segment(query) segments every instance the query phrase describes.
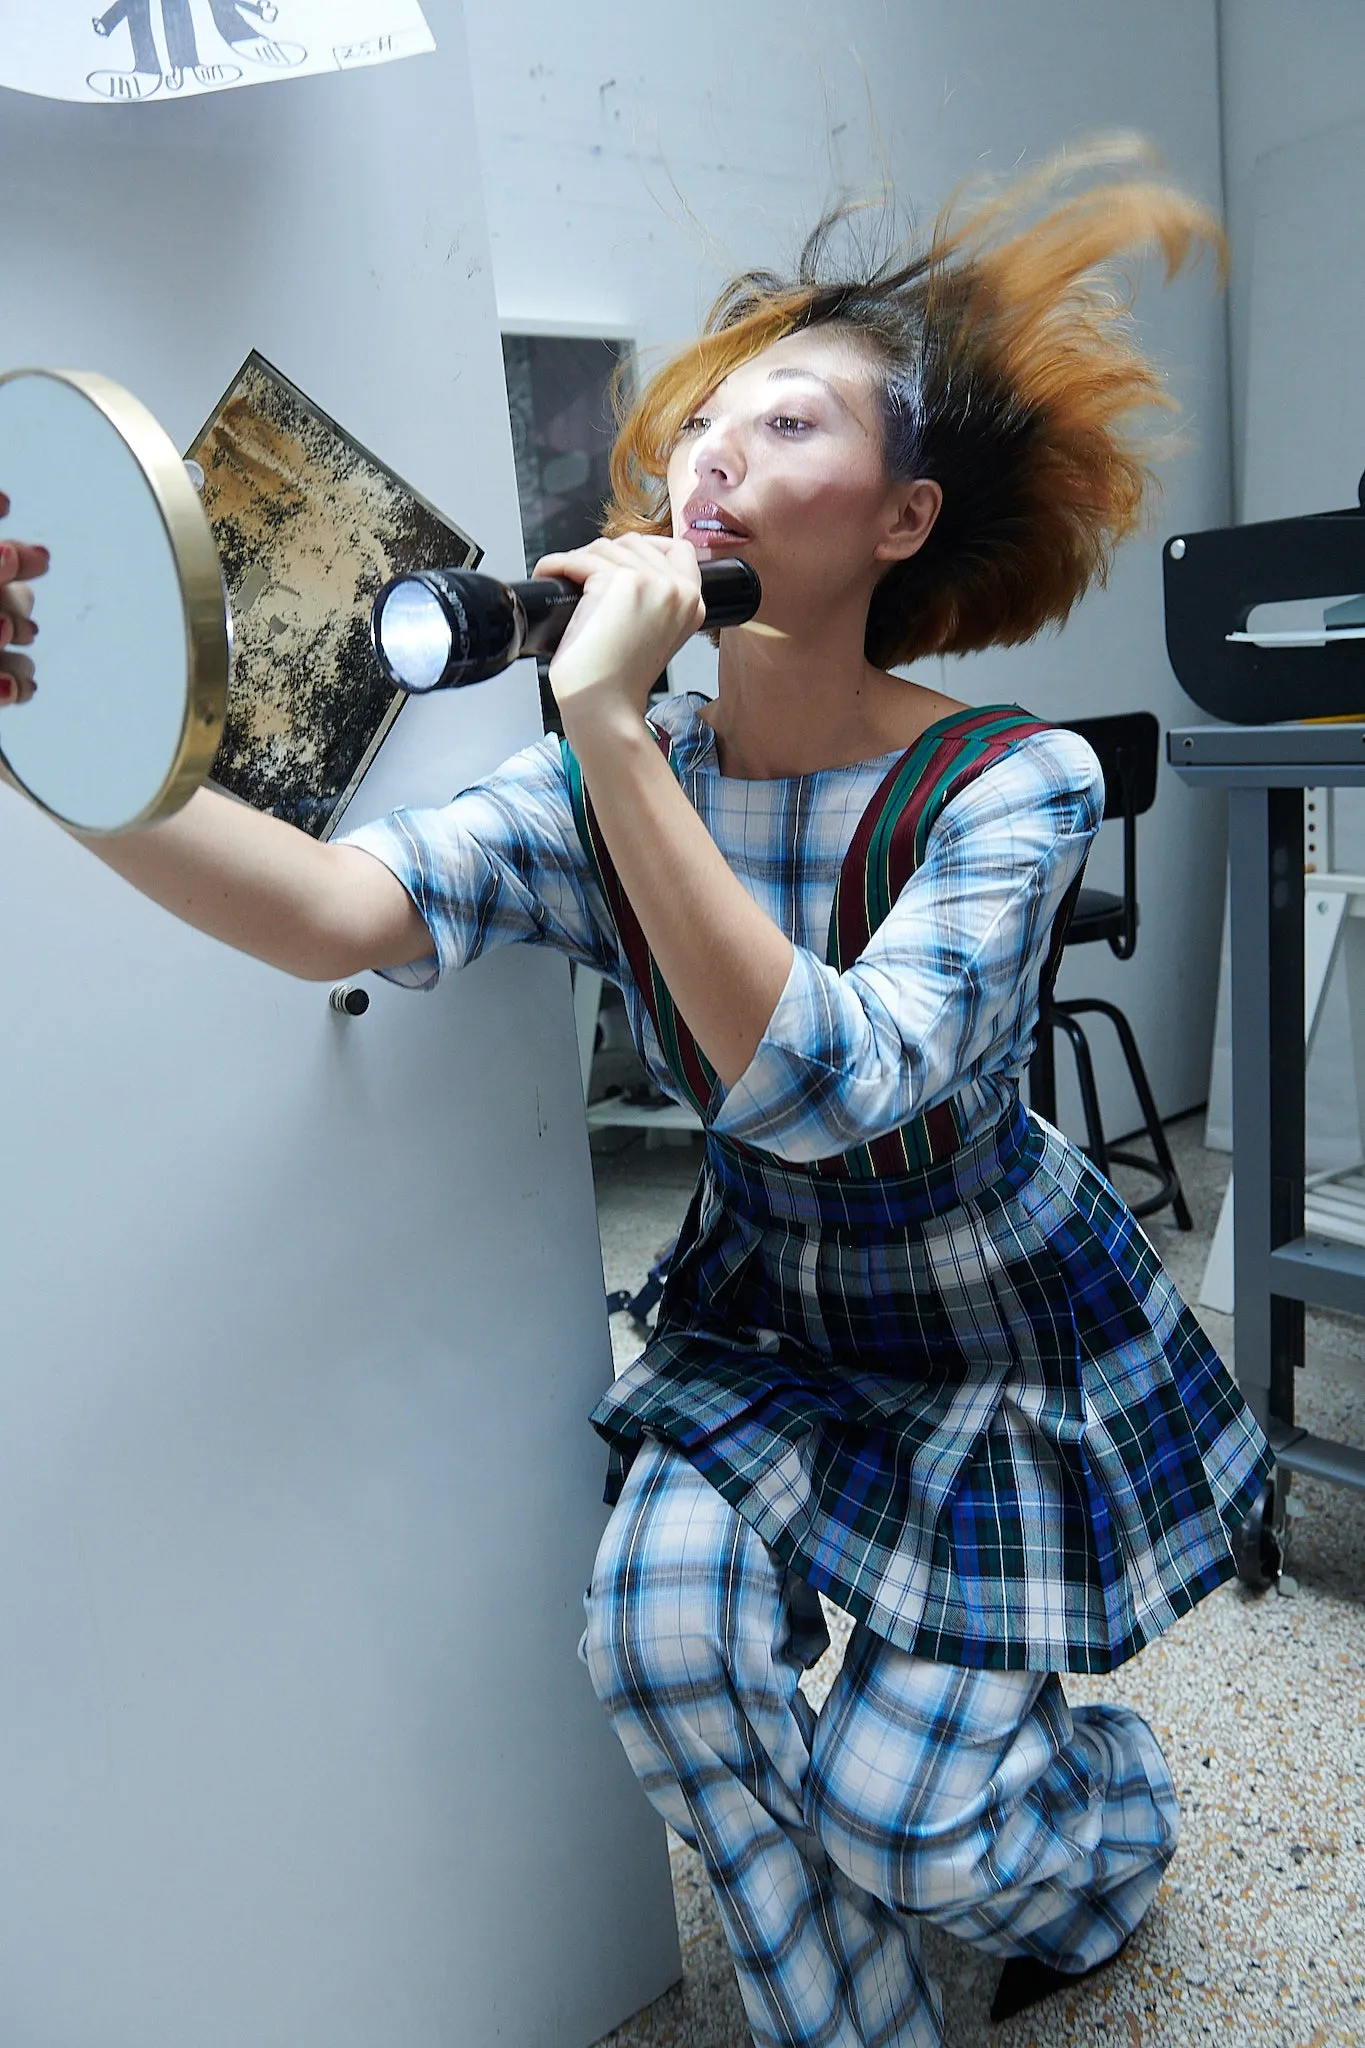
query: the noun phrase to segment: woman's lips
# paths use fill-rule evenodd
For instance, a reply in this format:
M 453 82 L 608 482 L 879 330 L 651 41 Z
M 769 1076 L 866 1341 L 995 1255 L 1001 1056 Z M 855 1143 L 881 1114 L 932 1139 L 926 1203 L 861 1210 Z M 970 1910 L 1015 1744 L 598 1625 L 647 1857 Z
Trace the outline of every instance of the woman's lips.
M 688 541 L 700 552 L 731 552 L 748 544 L 749 536 L 722 530 L 700 530 L 690 525 L 685 529 L 682 537 Z
M 743 527 L 733 520 L 714 502 L 695 499 L 684 507 L 682 535 L 699 550 L 736 547 L 745 544 L 751 537 Z
M 746 545 L 751 537 L 741 530 L 721 523 L 715 523 L 689 518 L 684 525 L 681 537 L 687 540 L 698 550 L 732 549 Z

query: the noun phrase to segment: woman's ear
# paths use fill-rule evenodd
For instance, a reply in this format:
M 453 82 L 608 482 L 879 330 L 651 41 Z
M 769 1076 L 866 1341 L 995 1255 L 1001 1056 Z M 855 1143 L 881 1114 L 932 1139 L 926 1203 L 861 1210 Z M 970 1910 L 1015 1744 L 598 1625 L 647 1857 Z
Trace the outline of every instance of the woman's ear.
M 908 485 L 898 486 L 890 500 L 890 513 L 888 525 L 875 551 L 875 560 L 886 563 L 907 559 L 922 547 L 939 514 L 943 497 L 942 488 L 935 480 L 918 479 Z

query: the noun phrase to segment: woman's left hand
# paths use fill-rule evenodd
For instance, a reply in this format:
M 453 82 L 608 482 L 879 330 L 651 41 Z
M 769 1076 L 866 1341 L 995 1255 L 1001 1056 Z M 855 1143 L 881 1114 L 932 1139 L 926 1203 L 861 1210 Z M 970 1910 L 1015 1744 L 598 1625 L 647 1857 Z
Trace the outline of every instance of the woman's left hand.
M 45 574 L 48 563 L 47 549 L 0 538 L 0 705 L 22 703 L 32 696 L 35 688 L 33 660 L 20 650 L 29 647 L 38 630 L 31 617 L 34 601 L 29 579 Z M 0 520 L 8 514 L 10 507 L 8 498 L 0 491 Z
M 600 540 L 573 552 L 546 556 L 536 564 L 534 575 L 561 577 L 581 584 L 584 590 L 550 666 L 550 682 L 569 736 L 583 723 L 625 721 L 637 726 L 644 713 L 651 688 L 676 652 L 704 623 L 698 557 L 690 542 L 629 533 L 614 540 Z

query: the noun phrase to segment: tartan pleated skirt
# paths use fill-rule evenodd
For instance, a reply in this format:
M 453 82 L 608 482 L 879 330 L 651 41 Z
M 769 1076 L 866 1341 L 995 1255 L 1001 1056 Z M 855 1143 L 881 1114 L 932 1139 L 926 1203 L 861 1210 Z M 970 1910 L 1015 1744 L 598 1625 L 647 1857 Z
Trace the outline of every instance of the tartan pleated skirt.
M 990 1669 L 1110 1671 L 1234 1573 L 1229 1538 L 1249 1511 L 1271 1468 L 1269 1448 L 1240 1394 L 1129 1211 L 1095 1167 L 1054 1130 L 1018 1106 L 993 1129 L 924 1171 L 869 1180 L 824 1177 L 708 1136 L 706 1160 L 671 1264 L 655 1334 L 592 1414 L 610 1449 L 607 1500 L 614 1503 L 644 1435 L 674 1444 L 790 1569 L 897 1648 L 940 1662 Z

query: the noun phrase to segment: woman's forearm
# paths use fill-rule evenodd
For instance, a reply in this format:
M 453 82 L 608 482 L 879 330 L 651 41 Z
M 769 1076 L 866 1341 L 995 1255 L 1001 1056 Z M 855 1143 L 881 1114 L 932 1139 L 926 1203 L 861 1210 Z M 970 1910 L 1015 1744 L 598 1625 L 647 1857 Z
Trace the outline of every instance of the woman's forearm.
M 579 722 L 571 735 L 601 829 L 619 877 L 677 1007 L 726 1087 L 732 1085 L 750 1065 L 792 969 L 793 945 L 740 884 L 679 786 L 643 721 L 624 712 Z
M 728 1089 L 753 1060 L 791 971 L 795 948 L 737 880 L 661 755 L 643 718 L 651 681 L 704 619 L 697 554 L 689 542 L 631 534 L 571 554 L 543 557 L 536 574 L 570 574 L 585 590 L 553 661 L 549 678 L 617 873 L 679 1012 Z
M 427 929 L 404 889 L 378 860 L 358 849 L 319 843 L 295 828 L 218 793 L 201 789 L 177 815 L 144 831 L 102 838 L 82 837 L 81 843 L 146 895 L 198 929 L 301 978 L 320 980 L 424 957 L 432 946 Z

